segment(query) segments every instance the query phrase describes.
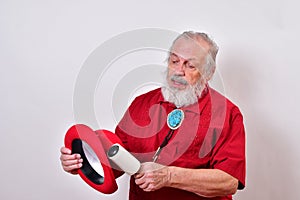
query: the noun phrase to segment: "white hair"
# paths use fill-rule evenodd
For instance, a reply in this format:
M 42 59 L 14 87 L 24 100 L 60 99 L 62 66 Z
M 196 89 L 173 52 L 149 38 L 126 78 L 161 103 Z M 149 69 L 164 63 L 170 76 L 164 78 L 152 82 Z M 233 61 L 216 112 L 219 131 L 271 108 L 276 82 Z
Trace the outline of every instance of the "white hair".
M 172 51 L 172 49 L 176 41 L 181 38 L 191 39 L 198 43 L 199 39 L 202 39 L 207 42 L 210 46 L 205 62 L 203 66 L 201 66 L 201 71 L 203 76 L 208 80 L 210 79 L 215 71 L 216 65 L 216 57 L 219 49 L 217 45 L 208 35 L 208 34 L 202 32 L 186 31 L 179 35 L 173 42 L 170 49 L 169 54 L 169 58 Z
M 193 85 L 189 85 L 181 76 L 174 74 L 169 77 L 168 68 L 166 75 L 166 82 L 167 80 L 166 86 L 161 89 L 163 96 L 165 100 L 175 104 L 176 107 L 178 108 L 190 105 L 196 103 L 201 96 L 203 91 L 206 87 L 207 82 L 212 76 L 215 70 L 216 66 L 216 56 L 218 52 L 218 47 L 214 41 L 205 33 L 188 31 L 181 34 L 174 40 L 169 52 L 168 62 L 169 61 L 173 46 L 178 39 L 183 38 L 187 39 L 191 39 L 198 43 L 201 39 L 208 43 L 209 47 L 208 52 L 205 58 L 205 63 L 201 66 L 199 66 L 201 73 L 199 80 Z M 175 80 L 187 86 L 185 89 L 180 89 L 173 87 L 168 84 L 168 79 Z
M 194 104 L 194 103 L 198 102 L 198 100 L 201 96 L 203 91 L 205 88 L 205 82 L 204 82 L 202 77 L 200 77 L 198 81 L 194 84 L 190 86 L 188 83 L 186 88 L 182 90 L 178 89 L 179 88 L 172 87 L 167 83 L 161 89 L 162 94 L 165 100 L 172 103 L 178 108 Z M 181 80 L 181 77 L 176 75 L 173 75 L 169 78 L 175 77 L 177 76 L 177 80 Z M 186 80 L 182 79 L 181 81 L 183 82 Z M 167 76 L 166 81 L 169 80 Z M 167 71 L 166 75 L 167 73 L 168 75 L 168 69 Z

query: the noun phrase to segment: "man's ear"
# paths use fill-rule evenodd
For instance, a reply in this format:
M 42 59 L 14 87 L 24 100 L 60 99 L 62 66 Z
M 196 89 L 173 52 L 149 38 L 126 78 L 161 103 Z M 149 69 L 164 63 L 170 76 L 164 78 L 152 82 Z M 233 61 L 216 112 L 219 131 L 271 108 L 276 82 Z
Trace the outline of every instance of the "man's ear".
M 213 76 L 215 72 L 216 66 L 213 66 L 211 70 L 209 72 L 206 77 L 206 82 L 210 81 Z

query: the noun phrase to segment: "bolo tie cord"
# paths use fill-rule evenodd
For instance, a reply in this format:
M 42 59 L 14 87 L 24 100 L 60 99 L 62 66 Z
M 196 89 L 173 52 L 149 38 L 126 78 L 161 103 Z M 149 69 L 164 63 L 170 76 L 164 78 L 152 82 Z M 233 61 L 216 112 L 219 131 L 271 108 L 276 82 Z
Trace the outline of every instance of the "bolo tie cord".
M 184 112 L 180 109 L 174 109 L 173 111 L 168 114 L 167 119 L 167 124 L 169 127 L 170 128 L 168 133 L 161 144 L 156 151 L 153 157 L 153 162 L 156 162 L 161 151 L 168 143 L 170 139 L 171 139 L 173 134 L 176 129 L 180 127 L 182 122 L 184 118 Z
M 158 158 L 159 154 L 160 154 L 162 149 L 167 145 L 172 136 L 174 132 L 174 130 L 170 129 L 168 133 L 161 144 L 156 151 L 153 157 L 153 162 L 157 162 L 156 161 Z

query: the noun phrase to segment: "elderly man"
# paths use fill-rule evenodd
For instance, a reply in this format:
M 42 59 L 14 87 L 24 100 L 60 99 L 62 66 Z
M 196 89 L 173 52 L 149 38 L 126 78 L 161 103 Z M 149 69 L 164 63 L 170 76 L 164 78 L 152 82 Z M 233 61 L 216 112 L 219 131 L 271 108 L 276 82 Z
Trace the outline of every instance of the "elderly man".
M 176 38 L 171 47 L 168 60 L 167 82 L 166 86 L 149 92 L 138 97 L 133 101 L 115 130 L 116 135 L 121 139 L 126 149 L 132 153 L 142 162 L 142 166 L 138 173 L 131 177 L 129 199 L 134 200 L 141 199 L 145 200 L 164 199 L 183 199 L 187 200 L 214 199 L 232 199 L 232 194 L 245 187 L 245 133 L 243 123 L 243 118 L 238 108 L 226 98 L 208 86 L 208 82 L 215 72 L 215 61 L 218 50 L 217 46 L 205 33 L 185 32 Z M 78 154 L 72 155 L 70 150 L 64 147 L 61 150 L 61 159 L 64 170 L 71 173 L 76 169 L 80 168 L 82 160 Z

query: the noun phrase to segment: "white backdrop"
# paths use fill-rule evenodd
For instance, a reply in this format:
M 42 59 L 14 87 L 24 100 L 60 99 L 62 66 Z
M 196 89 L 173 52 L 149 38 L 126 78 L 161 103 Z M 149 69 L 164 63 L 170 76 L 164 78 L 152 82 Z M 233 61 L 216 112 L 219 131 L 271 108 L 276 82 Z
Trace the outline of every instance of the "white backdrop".
M 59 149 L 63 144 L 64 133 L 71 124 L 75 123 L 73 115 L 73 92 L 78 74 L 85 60 L 97 47 L 114 36 L 130 30 L 153 27 L 181 32 L 185 30 L 205 31 L 211 34 L 220 47 L 218 59 L 218 72 L 223 84 L 224 93 L 239 106 L 244 115 L 247 134 L 247 187 L 235 195 L 235 199 L 252 200 L 252 199 L 293 200 L 299 199 L 300 158 L 298 146 L 299 136 L 299 106 L 295 103 L 300 101 L 299 62 L 300 28 L 297 20 L 300 18 L 297 1 L 286 0 L 264 1 L 255 0 L 244 2 L 236 0 L 220 1 L 133 1 L 74 1 L 0 0 L 0 90 L 1 94 L 0 113 L 1 152 L 0 189 L 1 200 L 42 200 L 62 199 L 66 200 L 127 199 L 128 177 L 122 177 L 119 181 L 119 190 L 112 195 L 103 195 L 89 187 L 77 176 L 68 175 L 62 171 L 59 159 Z M 113 130 L 116 122 L 110 121 L 103 125 L 105 129 Z M 130 99 L 124 98 L 123 103 L 127 104 Z M 96 115 L 107 116 L 105 112 Z M 159 58 L 154 53 L 153 58 Z

